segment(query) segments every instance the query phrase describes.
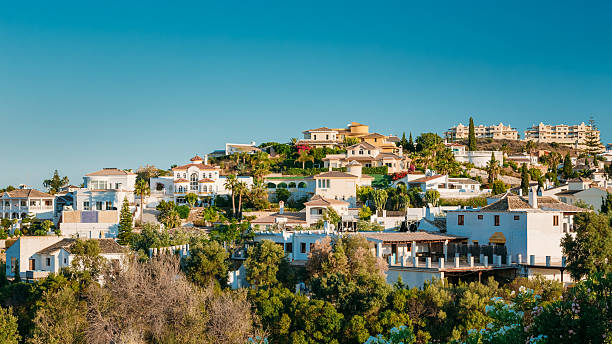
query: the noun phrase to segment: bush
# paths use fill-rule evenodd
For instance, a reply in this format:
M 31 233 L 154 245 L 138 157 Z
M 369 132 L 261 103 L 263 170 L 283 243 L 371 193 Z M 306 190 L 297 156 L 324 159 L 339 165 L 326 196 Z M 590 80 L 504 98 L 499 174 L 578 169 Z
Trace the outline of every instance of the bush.
M 487 202 L 486 197 L 475 197 L 467 199 L 441 199 L 439 203 L 440 206 L 459 206 L 470 207 L 474 208 L 486 206 Z
M 177 213 L 178 212 L 181 219 L 187 219 L 188 217 L 190 212 L 190 208 L 186 205 L 176 206 Z
M 379 166 L 377 167 L 363 167 L 362 169 L 362 173 L 365 174 L 381 174 L 385 175 L 388 174 L 388 166 Z

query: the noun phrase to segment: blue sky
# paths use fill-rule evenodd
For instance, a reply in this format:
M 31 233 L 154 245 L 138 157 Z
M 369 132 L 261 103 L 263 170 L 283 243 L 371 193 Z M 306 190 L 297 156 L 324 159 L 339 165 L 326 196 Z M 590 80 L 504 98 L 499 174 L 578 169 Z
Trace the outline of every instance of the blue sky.
M 612 28 L 609 24 L 611 2 L 514 1 L 501 4 L 492 1 L 448 2 L 332 2 L 250 1 L 209 3 L 202 1 L 173 4 L 169 2 L 51 2 L 3 3 L 0 8 L 0 122 L 3 147 L 0 157 L 0 185 L 25 183 L 36 187 L 57 168 L 75 184 L 81 183 L 83 174 L 105 167 L 134 168 L 150 163 L 162 168 L 222 147 L 225 142 L 283 141 L 300 136 L 303 129 L 322 126 L 341 127 L 352 121 L 364 122 L 379 133 L 440 132 L 472 115 L 478 124 L 509 123 L 521 131 L 538 122 L 574 124 L 595 116 L 605 142 L 612 142 Z

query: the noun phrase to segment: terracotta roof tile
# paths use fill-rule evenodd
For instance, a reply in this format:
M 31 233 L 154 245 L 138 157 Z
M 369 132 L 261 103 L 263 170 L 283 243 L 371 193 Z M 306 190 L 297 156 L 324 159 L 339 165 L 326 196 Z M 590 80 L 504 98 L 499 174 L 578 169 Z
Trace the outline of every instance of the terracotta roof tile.
M 214 183 L 214 180 L 207 178 L 205 178 L 198 181 L 200 183 Z
M 326 198 L 319 195 L 316 195 L 312 197 L 310 201 L 304 203 L 304 205 L 309 206 L 322 206 L 341 205 L 349 205 L 349 203 L 345 201 L 338 200 Z
M 190 181 L 188 180 L 183 178 L 179 178 L 179 179 L 174 180 L 174 183 L 187 183 Z
M 172 168 L 173 171 L 182 170 L 186 170 L 191 167 L 195 167 L 201 170 L 215 170 L 219 169 L 219 167 L 212 165 L 208 165 L 191 163 L 189 164 L 188 164 Z
M 323 172 L 319 174 L 314 176 L 315 179 L 320 178 L 358 178 L 358 177 L 352 174 L 347 173 L 339 171 L 330 171 L 328 172 Z
M 193 158 L 190 159 L 190 161 L 201 161 L 205 160 L 196 154 Z
M 29 197 L 53 198 L 54 196 L 50 194 L 34 189 L 16 189 L 14 190 L 9 192 L 5 192 L 12 198 L 31 198 Z
M 118 168 L 102 168 L 104 169 L 98 171 L 87 174 L 84 176 L 101 176 L 120 175 L 134 175 L 134 173 L 117 169 Z

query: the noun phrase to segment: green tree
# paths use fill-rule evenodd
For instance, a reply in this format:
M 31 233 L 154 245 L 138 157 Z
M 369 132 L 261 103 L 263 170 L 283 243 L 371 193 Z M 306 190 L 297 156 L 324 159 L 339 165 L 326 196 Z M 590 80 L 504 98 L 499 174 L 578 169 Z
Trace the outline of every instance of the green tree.
M 187 194 L 186 193 L 185 198 L 186 202 L 191 206 L 189 207 L 194 207 L 196 202 L 197 202 L 198 198 L 198 197 L 195 193 L 191 193 L 191 192 Z
M 409 136 L 408 145 L 408 151 L 410 152 L 414 152 L 415 150 L 415 144 L 414 144 L 411 132 L 410 132 Z
M 437 148 L 438 146 L 442 144 L 443 140 L 440 136 L 434 133 L 424 133 L 417 137 L 416 144 L 416 151 L 421 152 L 425 150 L 429 150 Z
M 363 206 L 359 211 L 359 217 L 361 220 L 368 221 L 370 220 L 372 213 L 371 209 L 368 206 L 364 205 Z
M 608 216 L 591 212 L 586 212 L 575 215 L 574 219 L 575 229 L 575 236 L 567 234 L 562 240 L 561 244 L 564 254 L 567 258 L 567 269 L 575 280 L 599 272 L 607 273 L 612 271 L 612 236 L 612 229 L 610 225 L 610 219 Z
M 486 171 L 487 169 L 488 177 L 488 185 L 492 185 L 501 171 L 501 167 L 499 163 L 500 162 L 495 159 L 495 156 L 493 152 L 492 152 L 490 161 L 487 162 Z
M 477 145 L 475 133 L 474 122 L 472 117 L 470 117 L 469 120 L 469 126 L 468 143 L 468 147 L 469 151 L 476 151 L 477 149 Z
M 408 146 L 408 142 L 406 138 L 405 132 L 402 133 L 402 138 L 400 140 L 397 144 L 400 148 L 401 146 L 403 150 L 407 150 Z
M 563 163 L 562 171 L 563 175 L 563 178 L 568 179 L 572 178 L 574 174 L 573 171 L 573 167 L 572 165 L 570 153 L 568 152 L 565 157 Z
M 6 308 L 0 307 L 0 343 L 7 344 L 18 344 L 21 339 L 18 330 L 17 317 L 13 315 L 12 308 Z
M 133 219 L 131 211 L 129 207 L 129 202 L 126 196 L 123 201 L 120 213 L 120 217 L 118 229 L 118 233 L 117 237 L 118 239 L 118 243 L 122 245 L 126 245 L 130 243 L 132 234 L 133 226 Z
M 298 158 L 294 161 L 299 162 L 303 163 L 302 164 L 302 169 L 305 169 L 305 163 L 309 161 L 312 162 L 314 162 L 315 158 L 311 154 L 310 156 L 308 151 L 301 151 L 299 154 Z
M 291 195 L 290 191 L 285 188 L 277 188 L 275 192 L 276 199 L 276 203 L 277 202 L 283 201 L 286 204 Z
M 43 300 L 41 300 L 41 307 L 37 310 L 34 322 L 35 326 L 33 336 L 28 343 L 35 344 L 83 344 L 87 342 L 86 337 L 87 320 L 86 316 L 87 312 L 87 306 L 85 302 L 78 300 L 78 296 L 72 288 L 64 287 L 57 291 L 48 291 L 44 293 Z
M 54 194 L 60 191 L 61 188 L 69 184 L 69 180 L 67 176 L 61 177 L 60 176 L 57 169 L 56 171 L 55 169 L 53 176 L 49 179 L 47 179 L 43 181 L 43 186 L 47 188 L 50 194 Z
M 439 191 L 435 190 L 428 190 L 427 192 L 426 190 L 425 197 L 426 201 L 434 206 L 437 206 L 440 198 L 440 194 Z
M 98 280 L 105 267 L 106 262 L 105 258 L 100 255 L 101 251 L 98 240 L 94 239 L 83 240 L 78 239 L 70 246 L 70 252 L 75 256 L 72 262 L 68 273 L 74 277 L 84 285 L 87 285 L 92 282 Z
M 230 191 L 231 195 L 232 207 L 232 216 L 234 216 L 235 218 L 236 213 L 235 200 L 235 196 L 234 194 L 237 187 L 237 183 L 238 183 L 236 175 L 232 174 L 231 174 L 229 175 L 228 175 L 224 184 L 225 188 Z
M 183 269 L 188 278 L 199 285 L 205 287 L 213 282 L 224 288 L 227 284 L 228 268 L 229 270 L 228 261 L 229 255 L 220 243 L 213 241 L 203 243 L 199 243 L 191 247 L 190 254 L 183 262 Z
M 612 193 L 611 195 L 608 191 L 607 194 L 605 198 L 602 198 L 602 203 L 600 211 L 603 215 L 604 214 L 612 215 Z
M 180 227 L 181 223 L 181 218 L 179 213 L 176 208 L 174 208 L 164 213 L 160 214 L 160 221 L 163 225 L 164 223 L 165 228 L 170 229 Z
M 527 196 L 529 192 L 530 182 L 529 174 L 528 169 L 525 163 L 523 163 L 521 169 L 521 188 L 523 195 Z
M 599 138 L 598 131 L 595 121 L 593 117 L 591 117 L 588 122 L 589 124 L 590 130 L 587 131 L 585 137 L 585 152 L 587 156 L 592 158 L 592 160 L 594 163 L 597 156 L 601 149 L 601 143 Z
M 279 266 L 285 255 L 283 248 L 270 240 L 264 240 L 248 248 L 248 257 L 245 262 L 245 265 L 247 273 L 247 280 L 253 287 L 267 289 L 278 284 L 277 274 L 279 270 Z
M 149 185 L 147 181 L 143 179 L 139 179 L 136 183 L 134 189 L 134 193 L 140 196 L 140 220 L 141 226 L 143 221 L 144 205 L 144 197 L 150 195 L 150 189 Z
M 371 337 L 367 340 L 366 344 L 411 344 L 416 343 L 417 338 L 413 332 L 412 328 L 405 326 L 401 326 L 399 327 L 395 327 L 391 329 L 390 333 L 388 338 L 385 338 L 381 333 L 375 337 Z
M 353 146 L 354 145 L 359 143 L 360 141 L 360 139 L 356 137 L 344 137 L 343 142 L 345 147 Z
M 495 195 L 502 194 L 506 192 L 507 191 L 506 186 L 501 180 L 496 180 L 493 182 L 492 189 L 492 194 Z
M 236 185 L 238 196 L 238 213 L 241 219 L 242 215 L 242 210 L 243 196 L 246 195 L 249 191 L 248 187 L 246 183 L 242 181 L 238 181 Z
M 386 202 L 388 196 L 386 190 L 378 189 L 374 189 L 371 194 L 372 200 L 377 211 L 378 212 L 382 211 L 385 207 Z

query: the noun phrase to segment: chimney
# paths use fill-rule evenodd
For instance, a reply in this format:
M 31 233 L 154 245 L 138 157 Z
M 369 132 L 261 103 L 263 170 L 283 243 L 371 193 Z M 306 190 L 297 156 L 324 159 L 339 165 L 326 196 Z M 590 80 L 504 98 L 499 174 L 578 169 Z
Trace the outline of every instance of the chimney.
M 537 209 L 538 207 L 537 195 L 533 190 L 532 188 L 529 188 L 529 204 L 532 208 Z
M 205 154 L 204 159 L 204 165 L 208 165 L 208 154 Z

